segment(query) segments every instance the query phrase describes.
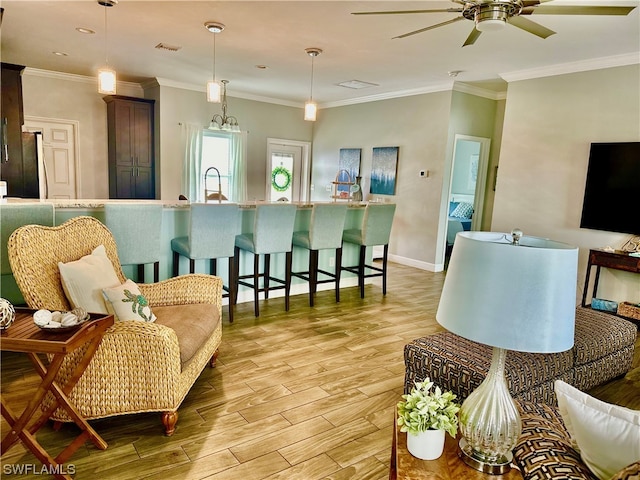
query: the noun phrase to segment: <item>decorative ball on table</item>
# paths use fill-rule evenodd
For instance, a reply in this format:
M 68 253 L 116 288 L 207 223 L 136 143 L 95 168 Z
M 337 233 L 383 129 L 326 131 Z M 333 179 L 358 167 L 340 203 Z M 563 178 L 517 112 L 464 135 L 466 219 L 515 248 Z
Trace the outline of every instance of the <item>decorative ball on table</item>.
M 7 300 L 3 298 L 0 298 L 0 329 L 3 330 L 8 328 L 12 324 L 15 319 L 15 310 L 12 304 Z

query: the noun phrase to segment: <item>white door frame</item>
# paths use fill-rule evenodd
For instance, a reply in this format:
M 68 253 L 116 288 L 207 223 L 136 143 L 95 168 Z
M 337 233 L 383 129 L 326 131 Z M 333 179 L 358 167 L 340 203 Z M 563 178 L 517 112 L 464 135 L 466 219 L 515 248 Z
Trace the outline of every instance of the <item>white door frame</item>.
M 305 202 L 310 202 L 310 177 L 311 173 L 310 162 L 311 142 L 272 138 L 267 138 L 267 181 L 266 185 L 269 186 L 271 181 L 270 170 L 271 161 L 270 154 L 272 147 L 283 146 L 300 147 L 302 152 L 301 165 L 302 170 L 300 180 L 300 198 Z M 267 187 L 265 198 L 269 198 L 270 191 Z
M 75 162 L 74 167 L 74 176 L 75 174 L 74 184 L 76 198 L 83 198 L 80 193 L 80 174 L 79 147 L 79 121 L 63 119 L 33 116 L 25 116 L 24 121 L 25 123 L 23 129 L 26 131 L 32 131 L 28 125 L 28 123 L 40 123 L 60 124 L 72 127 L 73 133 L 73 138 L 74 158 Z
M 449 181 L 446 189 L 446 193 L 441 204 L 441 218 L 445 219 L 444 224 L 444 228 L 441 228 L 439 233 L 441 245 L 446 246 L 446 241 L 448 225 L 448 213 L 455 163 L 456 148 L 458 140 L 471 141 L 480 143 L 480 149 L 478 165 L 478 173 L 474 197 L 474 211 L 471 230 L 479 230 L 481 227 L 482 216 L 484 205 L 484 199 L 486 187 L 486 181 L 489 158 L 491 139 L 489 138 L 472 136 L 459 134 L 455 134 L 451 159 L 448 172 Z M 444 265 L 445 247 L 441 251 L 440 264 Z

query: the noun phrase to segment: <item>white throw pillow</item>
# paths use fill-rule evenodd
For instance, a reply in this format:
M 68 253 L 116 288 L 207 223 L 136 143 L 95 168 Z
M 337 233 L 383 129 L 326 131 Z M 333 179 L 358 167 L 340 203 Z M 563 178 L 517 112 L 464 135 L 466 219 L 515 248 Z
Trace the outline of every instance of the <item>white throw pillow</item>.
M 126 282 L 118 286 L 104 289 L 103 293 L 109 313 L 113 313 L 118 321 L 128 321 L 133 320 L 149 322 L 154 322 L 156 318 L 151 309 L 146 298 L 141 293 L 136 283 L 129 279 Z
M 615 474 L 633 462 L 640 461 L 640 411 L 633 410 L 607 403 L 594 398 L 570 385 L 557 379 L 555 383 L 555 391 L 561 416 L 572 438 L 577 444 L 583 461 L 600 480 L 608 480 Z
M 91 253 L 78 260 L 66 263 L 58 262 L 63 289 L 73 308 L 82 307 L 88 312 L 104 314 L 108 313 L 102 294 L 102 289 L 121 284 L 103 245 L 99 245 Z

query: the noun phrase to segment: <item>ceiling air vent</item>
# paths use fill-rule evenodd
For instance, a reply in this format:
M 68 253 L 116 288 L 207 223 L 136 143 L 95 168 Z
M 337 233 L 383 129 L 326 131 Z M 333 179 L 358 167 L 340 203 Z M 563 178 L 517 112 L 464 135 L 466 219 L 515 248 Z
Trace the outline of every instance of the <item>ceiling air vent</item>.
M 164 43 L 161 42 L 154 47 L 157 49 L 166 50 L 170 51 L 175 52 L 183 48 L 179 46 L 175 46 Z

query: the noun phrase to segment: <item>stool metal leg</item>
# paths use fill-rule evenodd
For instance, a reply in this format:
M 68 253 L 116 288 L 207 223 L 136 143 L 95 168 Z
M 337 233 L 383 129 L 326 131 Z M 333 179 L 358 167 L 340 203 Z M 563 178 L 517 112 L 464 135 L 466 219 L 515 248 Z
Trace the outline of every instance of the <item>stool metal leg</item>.
M 260 316 L 259 315 L 259 260 L 260 254 L 254 254 L 254 268 L 253 272 L 254 288 L 254 312 L 256 317 Z M 265 289 L 265 297 L 266 299 L 267 293 Z
M 173 254 L 173 259 L 172 276 L 175 277 L 179 275 L 179 257 L 180 257 L 179 253 L 178 253 L 174 251 Z
M 159 260 L 158 262 L 154 262 L 154 282 L 157 283 L 159 282 Z
M 387 289 L 387 271 L 388 249 L 388 244 L 384 244 L 383 255 L 383 264 L 382 268 L 383 272 L 382 271 L 383 287 L 383 295 L 386 295 Z
M 363 299 L 365 295 L 364 291 L 365 281 L 364 275 L 365 273 L 366 245 L 361 245 L 360 250 L 358 270 L 358 282 L 360 289 L 360 295 Z
M 240 254 L 240 250 L 238 247 L 234 247 L 234 273 L 233 277 L 234 289 L 234 293 L 232 301 L 233 305 L 237 304 L 237 299 L 239 287 L 239 274 Z
M 289 312 L 289 304 L 290 290 L 292 274 L 292 250 L 286 252 L 285 277 L 285 310 Z
M 236 298 L 236 290 L 237 286 L 235 278 L 235 257 L 229 257 L 228 275 L 229 275 L 228 309 L 229 313 L 229 322 L 233 324 L 234 303 L 236 303 L 232 300 Z
M 137 279 L 139 283 L 144 283 L 145 271 L 145 265 L 143 264 L 138 264 L 137 269 Z
M 335 266 L 335 294 L 336 302 L 340 302 L 340 284 L 341 270 L 342 248 L 336 249 Z
M 318 268 L 318 258 L 319 254 L 318 250 L 309 250 L 309 298 L 310 306 L 314 307 L 314 297 L 317 290 Z
M 265 254 L 264 257 L 264 271 L 263 282 L 265 300 L 269 298 L 269 291 L 270 269 L 270 254 Z
M 195 273 L 195 260 L 193 259 L 189 259 L 189 270 L 191 274 Z

